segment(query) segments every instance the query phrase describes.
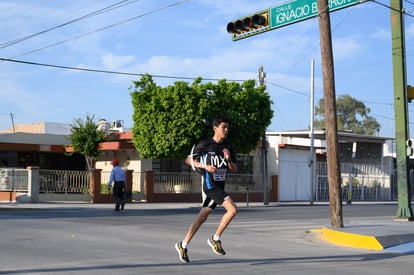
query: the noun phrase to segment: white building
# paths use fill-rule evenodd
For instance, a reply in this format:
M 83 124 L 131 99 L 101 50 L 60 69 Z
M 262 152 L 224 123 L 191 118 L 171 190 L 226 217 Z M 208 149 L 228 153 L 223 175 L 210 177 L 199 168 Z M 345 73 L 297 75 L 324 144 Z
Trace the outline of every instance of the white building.
M 325 130 L 318 130 L 314 131 L 313 145 L 309 130 L 297 131 L 267 132 L 266 135 L 269 146 L 267 154 L 268 172 L 271 175 L 278 175 L 279 191 L 279 201 L 313 201 L 321 192 L 321 181 L 322 173 L 326 175 L 326 168 L 320 169 L 322 167 L 326 167 L 326 149 Z M 371 184 L 374 180 L 377 181 L 380 173 L 382 187 L 391 189 L 391 177 L 393 170 L 393 144 L 391 139 L 382 137 L 359 135 L 344 131 L 338 131 L 339 150 L 339 154 L 341 165 L 342 186 L 345 187 L 349 186 L 349 182 L 353 182 L 358 180 L 364 184 Z

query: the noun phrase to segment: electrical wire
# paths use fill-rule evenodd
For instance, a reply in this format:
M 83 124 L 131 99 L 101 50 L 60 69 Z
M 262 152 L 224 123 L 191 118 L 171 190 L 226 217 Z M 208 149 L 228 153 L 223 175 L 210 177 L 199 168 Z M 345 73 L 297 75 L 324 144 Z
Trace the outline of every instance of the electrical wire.
M 82 16 L 64 23 L 60 24 L 56 26 L 36 33 L 16 39 L 0 44 L 0 49 L 2 49 L 16 44 L 21 42 L 35 37 L 46 33 L 56 29 L 61 28 L 68 25 L 82 20 L 88 18 L 101 14 L 120 7 L 130 4 L 140 0 L 134 0 L 128 3 L 124 3 L 129 1 L 131 0 L 123 0 L 123 1 L 113 4 L 109 6 L 93 12 Z
M 368 0 L 366 1 L 370 1 L 387 8 L 396 12 L 401 13 L 407 16 L 412 17 L 414 18 L 414 15 L 409 13 L 409 11 L 404 9 L 402 10 L 398 10 L 388 5 L 387 5 L 375 0 Z
M 119 72 L 113 71 L 92 69 L 75 67 L 56 65 L 18 60 L 13 59 L 14 58 L 0 58 L 0 61 L 5 61 L 33 65 L 57 68 L 90 72 L 114 74 L 122 75 L 141 76 L 146 74 L 139 73 Z M 20 42 L 55 29 L 59 28 L 78 21 L 119 7 L 119 5 L 126 5 L 139 0 L 137 0 L 127 3 L 129 1 L 125 0 L 110 6 L 70 21 L 60 25 L 38 33 L 22 38 L 2 44 L 0 44 L 0 49 Z M 190 0 L 184 0 L 172 4 L 146 13 L 108 26 L 96 30 L 91 32 L 76 36 L 70 39 L 59 42 L 28 52 L 19 55 L 26 55 L 35 52 L 76 39 L 122 24 L 126 23 L 170 7 L 189 1 Z M 265 82 L 269 84 L 289 91 L 304 96 L 309 97 L 308 94 L 271 82 L 267 81 Z M 193 80 L 197 78 L 193 77 L 172 76 L 160 75 L 152 75 L 152 77 L 157 78 L 182 79 L 187 80 Z M 374 0 L 368 0 L 376 3 L 391 9 L 393 8 Z M 212 81 L 217 81 L 221 79 L 213 78 L 203 78 L 203 80 Z M 343 19 L 332 29 L 334 30 L 345 20 Z M 394 105 L 387 103 L 379 103 L 364 101 L 373 104 L 381 104 Z M 230 80 L 228 81 L 242 82 L 246 80 Z M 394 120 L 394 119 L 377 115 L 380 117 L 387 119 Z M 351 13 L 351 9 L 347 14 L 347 16 Z M 405 0 L 407 3 L 412 3 L 406 0 Z M 413 15 L 407 14 L 409 16 Z
M 38 66 L 55 68 L 82 71 L 99 73 L 114 74 L 119 75 L 142 76 L 146 75 L 147 74 L 139 73 L 122 72 L 116 71 L 102 70 L 86 68 L 74 67 L 69 66 L 57 65 L 42 63 L 26 61 L 7 58 L 0 58 L 0 61 L 6 62 L 10 62 Z M 198 77 L 171 76 L 163 75 L 150 75 L 154 78 L 160 78 L 175 79 L 194 80 L 198 78 Z M 212 81 L 218 81 L 222 79 L 210 78 L 202 78 L 203 80 Z M 239 82 L 243 82 L 247 80 L 234 80 L 228 79 L 228 81 Z
M 298 59 L 298 61 L 292 64 L 288 69 L 289 70 L 295 67 L 296 67 L 296 65 L 300 63 L 314 51 L 316 50 L 316 48 L 320 46 L 320 43 L 319 43 L 316 45 L 306 53 Z M 333 34 L 335 31 L 345 20 L 354 10 L 355 6 L 353 6 L 346 10 L 348 10 L 348 11 L 344 17 L 336 24 L 333 27 L 331 31 L 332 31 Z
M 62 44 L 96 33 L 119 25 L 124 24 L 143 17 L 148 15 L 153 14 L 166 9 L 176 6 L 185 2 L 189 1 L 191 0 L 180 0 L 182 1 L 175 2 L 169 5 L 158 8 L 137 16 L 109 25 L 105 27 L 100 28 L 90 32 L 86 33 L 58 42 L 33 50 L 11 57 L 9 58 L 12 59 L 22 56 L 27 55 L 55 46 Z
M 291 92 L 304 96 L 309 97 L 309 94 L 295 90 L 278 84 L 268 81 L 265 82 L 267 83 L 274 86 L 278 87 Z
M 3 61 L 31 65 L 64 69 L 82 71 L 100 73 L 114 74 L 121 75 L 140 76 L 144 76 L 145 74 L 140 73 L 120 72 L 104 70 L 92 69 L 75 67 L 56 65 L 41 63 L 25 61 L 5 58 L 0 58 L 0 61 Z M 269 84 L 286 90 L 303 96 L 309 97 L 309 95 L 303 92 L 298 91 L 272 82 L 267 81 L 265 82 Z M 155 75 L 151 75 L 151 77 L 156 78 L 176 79 L 191 80 L 198 78 L 199 77 L 187 77 L 177 76 Z M 379 103 L 367 101 L 361 101 L 364 102 L 374 104 L 381 104 L 393 106 L 393 104 L 387 103 Z M 210 78 L 202 78 L 203 80 L 210 81 L 218 81 L 222 79 Z M 379 115 L 374 116 L 390 120 L 395 120 L 395 119 Z M 236 80 L 228 79 L 228 81 L 239 82 L 243 82 L 247 80 Z
M 73 70 L 90 72 L 112 74 L 120 75 L 139 76 L 143 76 L 147 74 L 140 73 L 122 72 L 116 71 L 102 70 L 86 68 L 57 65 L 41 63 L 19 60 L 4 58 L 0 58 L 0 61 L 4 61 L 23 64 L 39 66 L 55 68 Z M 307 97 L 309 97 L 308 93 L 298 91 L 270 81 L 265 82 L 273 86 L 278 87 L 291 92 Z M 154 78 L 176 79 L 187 80 L 194 80 L 198 78 L 198 77 L 171 76 L 163 75 L 150 75 Z M 390 103 L 383 103 L 368 101 L 362 101 L 365 103 L 374 104 L 387 105 L 394 106 Z M 217 81 L 222 80 L 217 78 L 202 78 L 203 80 L 208 81 Z M 228 81 L 237 82 L 243 82 L 247 79 L 242 80 L 240 79 L 227 79 Z

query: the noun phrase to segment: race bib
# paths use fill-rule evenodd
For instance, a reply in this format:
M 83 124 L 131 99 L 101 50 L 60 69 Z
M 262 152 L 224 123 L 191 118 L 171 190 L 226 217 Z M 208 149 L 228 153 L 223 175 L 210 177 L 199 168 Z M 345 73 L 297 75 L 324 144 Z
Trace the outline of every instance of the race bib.
M 214 172 L 213 177 L 214 181 L 225 181 L 227 169 L 217 169 L 215 173 Z

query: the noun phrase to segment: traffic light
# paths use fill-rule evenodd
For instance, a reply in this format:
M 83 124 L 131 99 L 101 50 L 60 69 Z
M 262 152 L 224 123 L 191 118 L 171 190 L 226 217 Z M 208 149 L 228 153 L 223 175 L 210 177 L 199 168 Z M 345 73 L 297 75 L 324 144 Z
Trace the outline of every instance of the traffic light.
M 251 36 L 266 31 L 270 30 L 269 23 L 269 12 L 268 10 L 262 11 L 258 13 L 235 20 L 227 24 L 227 32 L 232 34 L 232 40 L 237 40 Z
M 412 140 L 410 139 L 409 138 L 406 142 L 407 156 L 409 157 L 413 155 L 414 151 L 412 146 L 413 146 Z
M 411 85 L 407 85 L 407 98 L 409 103 L 411 103 L 412 99 L 414 99 L 414 87 L 410 86 Z

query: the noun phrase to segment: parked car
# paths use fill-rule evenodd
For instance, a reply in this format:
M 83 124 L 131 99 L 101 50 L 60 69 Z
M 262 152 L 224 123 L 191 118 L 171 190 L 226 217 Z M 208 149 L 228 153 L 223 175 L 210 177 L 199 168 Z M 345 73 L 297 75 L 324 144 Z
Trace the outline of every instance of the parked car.
M 27 191 L 28 187 L 28 172 L 26 169 L 20 168 L 0 168 L 0 191 Z

